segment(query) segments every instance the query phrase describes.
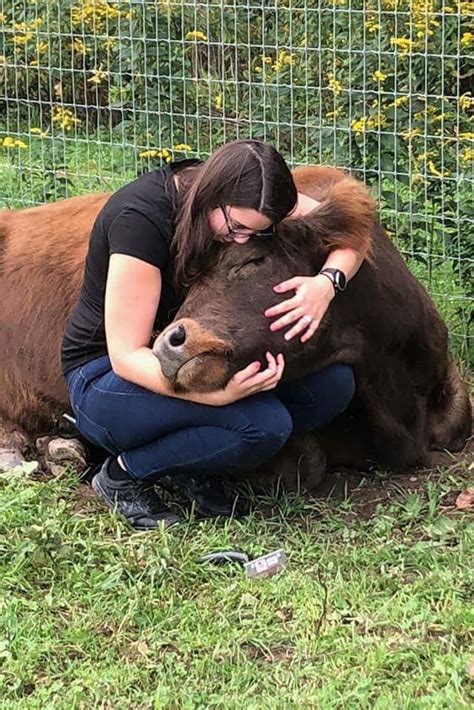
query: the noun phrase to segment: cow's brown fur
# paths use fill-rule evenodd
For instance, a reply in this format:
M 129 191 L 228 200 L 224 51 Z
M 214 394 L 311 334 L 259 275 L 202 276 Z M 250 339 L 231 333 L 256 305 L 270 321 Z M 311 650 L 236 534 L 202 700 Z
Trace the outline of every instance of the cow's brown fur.
M 54 418 L 58 418 L 68 405 L 67 393 L 60 365 L 60 345 L 67 319 L 77 299 L 81 285 L 89 236 L 95 218 L 109 195 L 102 194 L 77 197 L 23 210 L 0 211 L 0 415 L 31 432 L 46 430 Z

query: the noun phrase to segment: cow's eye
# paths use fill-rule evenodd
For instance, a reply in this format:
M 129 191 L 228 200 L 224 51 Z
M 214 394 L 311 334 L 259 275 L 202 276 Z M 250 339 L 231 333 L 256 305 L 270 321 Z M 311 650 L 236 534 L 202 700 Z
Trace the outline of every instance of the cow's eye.
M 229 278 L 235 278 L 240 277 L 247 276 L 257 270 L 259 265 L 265 261 L 265 256 L 260 256 L 258 257 L 254 257 L 249 259 L 242 264 L 232 267 L 229 272 Z

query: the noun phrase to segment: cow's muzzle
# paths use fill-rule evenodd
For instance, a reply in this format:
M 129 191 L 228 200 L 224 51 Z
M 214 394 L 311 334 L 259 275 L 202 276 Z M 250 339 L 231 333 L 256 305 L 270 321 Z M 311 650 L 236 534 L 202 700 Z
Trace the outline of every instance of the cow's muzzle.
M 230 374 L 230 366 L 232 358 L 232 348 L 230 344 L 219 338 L 192 319 L 184 318 L 170 324 L 158 337 L 154 342 L 152 350 L 159 361 L 163 375 L 167 378 L 175 391 L 180 392 L 188 391 L 203 392 L 210 392 L 221 388 L 227 384 Z

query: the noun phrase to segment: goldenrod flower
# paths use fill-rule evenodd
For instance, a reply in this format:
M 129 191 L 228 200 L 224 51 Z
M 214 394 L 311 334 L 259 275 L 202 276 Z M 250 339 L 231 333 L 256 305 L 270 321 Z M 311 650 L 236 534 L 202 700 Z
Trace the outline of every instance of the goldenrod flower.
M 459 105 L 461 109 L 466 110 L 470 109 L 474 104 L 474 99 L 471 95 L 469 91 L 460 96 L 459 101 Z
M 331 76 L 329 80 L 329 89 L 333 91 L 335 95 L 337 95 L 341 92 L 343 87 L 342 86 L 340 82 L 333 76 Z
M 351 122 L 351 127 L 355 134 L 358 135 L 362 134 L 365 130 L 366 129 L 367 119 L 366 117 L 363 117 L 359 119 L 353 119 L 352 124 Z
M 293 55 L 288 53 L 284 50 L 281 50 L 278 55 L 278 57 L 275 61 L 272 67 L 275 72 L 278 72 L 287 65 L 292 65 L 294 60 Z
M 398 107 L 403 105 L 408 102 L 408 96 L 401 96 L 396 98 L 393 102 L 388 105 L 388 107 Z
M 474 149 L 467 147 L 459 154 L 460 161 L 464 163 L 472 163 L 474 160 Z
M 403 139 L 407 141 L 411 141 L 414 137 L 421 134 L 421 130 L 418 128 L 413 128 L 413 127 L 405 131 L 400 134 Z
M 150 149 L 139 153 L 139 157 L 143 159 L 150 159 L 154 158 L 158 156 L 159 151 L 155 149 Z
M 191 146 L 187 144 L 182 143 L 174 146 L 173 149 L 176 151 L 192 151 L 192 147 Z
M 413 44 L 412 40 L 406 37 L 394 37 L 390 39 L 390 45 L 400 48 L 402 54 L 406 54 L 410 52 L 413 48 Z
M 433 161 L 431 159 L 428 163 L 428 169 L 430 173 L 436 177 L 441 178 L 445 177 L 446 176 L 450 174 L 447 172 L 441 173 L 436 167 Z
M 114 4 L 106 2 L 106 0 L 80 0 L 72 10 L 71 14 L 72 18 L 72 24 L 75 26 L 80 26 L 94 34 L 103 30 L 107 25 L 108 21 L 119 18 L 122 14 L 121 10 Z
M 39 127 L 33 127 L 31 128 L 30 129 L 30 133 L 41 138 L 44 138 L 48 136 L 48 133 L 44 131 Z
M 143 159 L 151 159 L 159 157 L 160 158 L 164 158 L 167 163 L 171 162 L 171 152 L 165 148 L 160 150 L 158 149 L 149 149 L 139 153 L 139 157 Z
M 28 145 L 19 139 L 14 138 L 9 136 L 7 136 L 3 139 L 2 146 L 5 148 L 14 148 L 27 149 Z
M 208 37 L 202 32 L 197 30 L 192 30 L 194 31 L 188 31 L 185 36 L 186 41 L 187 40 L 193 40 L 206 42 L 208 41 Z
M 55 106 L 53 112 L 52 121 L 59 124 L 59 126 L 65 130 L 70 131 L 74 125 L 79 125 L 81 122 L 81 120 L 74 116 L 73 112 L 69 109 L 61 106 Z
M 84 41 L 80 38 L 75 38 L 71 44 L 70 46 L 73 51 L 73 52 L 84 55 L 88 52 L 92 51 L 85 45 Z
M 101 84 L 108 76 L 108 72 L 104 71 L 101 64 L 98 69 L 91 70 L 92 75 L 87 81 L 96 85 Z

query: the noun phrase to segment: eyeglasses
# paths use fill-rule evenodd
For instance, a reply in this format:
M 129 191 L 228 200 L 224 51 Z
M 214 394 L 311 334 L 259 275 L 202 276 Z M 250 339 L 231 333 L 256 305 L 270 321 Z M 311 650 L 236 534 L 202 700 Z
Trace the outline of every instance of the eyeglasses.
M 249 228 L 235 229 L 232 226 L 230 222 L 226 211 L 223 205 L 219 205 L 219 206 L 223 214 L 225 221 L 227 229 L 227 233 L 225 236 L 231 239 L 238 237 L 270 236 L 275 235 L 275 225 L 272 224 L 271 226 L 264 230 L 260 230 L 254 231 Z

